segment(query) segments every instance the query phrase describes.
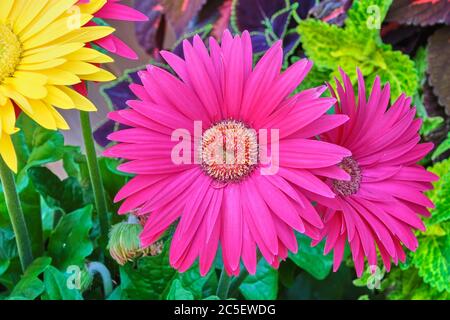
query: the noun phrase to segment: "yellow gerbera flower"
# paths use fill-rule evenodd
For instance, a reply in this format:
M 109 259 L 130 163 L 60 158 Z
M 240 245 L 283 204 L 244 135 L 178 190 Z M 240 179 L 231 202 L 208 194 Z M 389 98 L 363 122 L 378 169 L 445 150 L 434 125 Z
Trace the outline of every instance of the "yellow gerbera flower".
M 77 109 L 85 111 L 96 111 L 95 106 L 86 98 L 69 87 L 84 80 L 93 81 L 110 81 L 116 78 L 112 74 L 100 68 L 96 64 L 112 62 L 112 58 L 86 46 L 90 42 L 104 37 L 114 32 L 113 28 L 105 26 L 85 26 L 93 17 L 94 10 L 101 10 L 100 4 L 88 13 L 76 5 L 79 0 L 0 0 L 0 155 L 12 170 L 17 171 L 17 160 L 10 136 L 19 130 L 15 126 L 14 104 L 41 126 L 48 129 L 69 129 L 68 124 L 55 108 L 66 109 Z

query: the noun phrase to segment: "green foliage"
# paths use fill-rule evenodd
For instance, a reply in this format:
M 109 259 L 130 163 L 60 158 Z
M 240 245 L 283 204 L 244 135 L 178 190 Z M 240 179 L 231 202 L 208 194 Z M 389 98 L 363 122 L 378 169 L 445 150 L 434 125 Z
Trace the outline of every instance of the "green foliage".
M 338 67 L 342 68 L 349 76 L 353 83 L 357 81 L 356 67 L 360 68 L 366 80 L 369 87 L 377 74 L 383 82 L 390 82 L 392 102 L 403 92 L 410 96 L 414 95 L 417 89 L 418 77 L 414 62 L 407 56 L 398 51 L 392 50 L 391 46 L 383 43 L 380 38 L 379 27 L 384 18 L 392 0 L 377 0 L 375 1 L 355 1 L 348 13 L 348 17 L 344 28 L 314 19 L 310 19 L 300 22 L 298 29 L 303 47 L 308 57 L 313 60 L 318 70 L 328 71 L 329 80 L 338 75 Z
M 51 258 L 46 257 L 42 257 L 37 259 L 29 266 L 20 280 L 15 286 L 10 295 L 7 299 L 14 300 L 32 300 L 36 298 L 44 291 L 45 287 L 43 282 L 38 278 L 49 266 L 51 262 Z
M 432 155 L 432 159 L 436 159 L 437 158 L 445 152 L 449 150 L 450 150 L 450 133 L 448 133 L 447 137 L 436 149 L 433 153 Z
M 175 279 L 172 283 L 170 290 L 167 296 L 167 300 L 194 300 L 194 297 L 192 293 L 184 288 L 180 280 L 179 279 Z
M 392 299 L 446 299 L 450 294 L 450 200 L 448 196 L 450 193 L 450 158 L 444 161 L 436 164 L 428 169 L 439 176 L 440 180 L 434 183 L 434 190 L 429 191 L 427 195 L 435 204 L 435 209 L 431 211 L 432 217 L 426 221 L 427 227 L 427 231 L 418 235 L 419 246 L 415 253 L 409 253 L 407 263 L 402 268 L 403 271 L 397 270 L 385 281 L 394 288 L 388 297 Z
M 79 290 L 75 288 L 71 288 L 67 285 L 68 279 L 67 275 L 50 265 L 44 272 L 44 281 L 46 292 L 42 299 L 47 300 L 83 300 L 82 296 Z
M 93 249 L 93 245 L 89 235 L 91 229 L 93 225 L 92 220 L 92 205 L 87 206 L 65 215 L 61 218 L 50 237 L 48 248 L 48 253 L 53 259 L 54 265 L 62 269 L 66 268 L 71 265 L 82 265 L 85 258 L 91 254 Z
M 261 259 L 257 266 L 257 271 L 255 275 L 250 275 L 246 277 L 244 281 L 240 286 L 240 290 L 243 295 L 246 299 L 253 300 L 271 300 L 276 299 L 278 292 L 278 272 L 269 265 L 265 260 Z
M 303 269 L 309 273 L 317 279 L 322 280 L 326 278 L 330 272 L 332 267 L 333 262 L 333 258 L 331 254 L 325 255 L 323 254 L 324 248 L 324 244 L 323 242 L 316 246 L 311 248 L 310 243 L 312 241 L 305 236 L 297 233 L 297 238 L 299 246 L 299 251 L 295 254 L 289 252 L 289 258 L 299 267 Z

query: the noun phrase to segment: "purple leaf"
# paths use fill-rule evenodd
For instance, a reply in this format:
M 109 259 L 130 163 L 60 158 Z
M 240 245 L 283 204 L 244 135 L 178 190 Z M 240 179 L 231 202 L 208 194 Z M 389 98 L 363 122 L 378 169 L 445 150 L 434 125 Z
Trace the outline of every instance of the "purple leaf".
M 158 49 L 162 47 L 163 39 L 162 35 L 164 31 L 163 14 L 163 8 L 160 3 L 160 0 L 142 0 L 140 1 L 135 1 L 135 8 L 143 13 L 148 16 L 149 20 L 145 22 L 136 22 L 136 35 L 139 43 L 148 53 L 153 54 Z
M 395 0 L 389 10 L 386 21 L 394 21 L 403 24 L 425 26 L 433 25 L 442 23 L 446 24 L 450 24 L 450 1 L 446 0 L 430 0 L 426 1 L 422 0 Z
M 318 19 L 322 20 L 331 24 L 335 24 L 341 26 L 343 25 L 345 20 L 347 16 L 346 14 L 348 10 L 352 4 L 352 0 L 326 0 L 322 1 L 312 9 L 309 11 L 309 15 Z

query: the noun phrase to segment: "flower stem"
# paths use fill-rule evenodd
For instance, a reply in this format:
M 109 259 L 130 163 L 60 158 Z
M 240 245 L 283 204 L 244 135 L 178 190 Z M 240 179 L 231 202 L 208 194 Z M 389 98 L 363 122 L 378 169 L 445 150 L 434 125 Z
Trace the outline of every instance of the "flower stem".
M 94 277 L 96 273 L 100 274 L 100 275 L 102 279 L 105 298 L 109 298 L 107 297 L 112 293 L 113 289 L 113 285 L 111 275 L 107 267 L 103 264 L 99 262 L 90 262 L 88 265 L 88 270 L 92 277 Z
M 23 272 L 30 265 L 33 260 L 31 245 L 31 243 L 25 219 L 17 191 L 13 174 L 0 156 L 0 174 L 2 185 L 7 207 L 14 232 L 19 256 Z
M 232 297 L 238 294 L 239 287 L 249 274 L 248 273 L 246 269 L 245 269 L 241 271 L 238 277 L 234 278 L 232 282 L 231 283 L 229 293 L 230 291 L 230 296 L 232 296 Z
M 220 299 L 227 299 L 231 283 L 231 277 L 226 274 L 225 268 L 223 268 L 220 276 L 218 285 L 217 289 L 216 294 Z
M 94 195 L 96 210 L 99 218 L 100 226 L 100 242 L 103 247 L 106 247 L 108 239 L 109 226 L 110 226 L 108 217 L 107 204 L 97 157 L 92 133 L 92 129 L 88 112 L 80 111 L 80 120 L 83 136 L 89 171 L 90 178 Z

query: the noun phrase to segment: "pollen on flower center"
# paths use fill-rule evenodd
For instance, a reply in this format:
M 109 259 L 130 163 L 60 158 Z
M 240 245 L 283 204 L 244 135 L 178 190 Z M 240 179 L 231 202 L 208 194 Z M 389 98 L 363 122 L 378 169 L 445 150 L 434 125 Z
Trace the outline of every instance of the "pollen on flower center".
M 237 182 L 248 176 L 255 168 L 258 162 L 258 143 L 256 131 L 248 127 L 242 122 L 234 120 L 225 120 L 217 123 L 203 133 L 201 151 L 202 167 L 207 174 L 216 180 L 223 182 Z
M 357 162 L 351 157 L 347 157 L 342 160 L 342 162 L 338 165 L 350 175 L 351 179 L 350 181 L 337 180 L 333 180 L 333 188 L 336 194 L 343 196 L 348 196 L 357 193 L 360 188 L 361 180 L 361 170 Z
M 6 25 L 0 24 L 0 83 L 6 78 L 13 74 L 20 60 L 22 52 L 22 47 L 20 42 L 17 36 L 13 32 L 10 27 Z

